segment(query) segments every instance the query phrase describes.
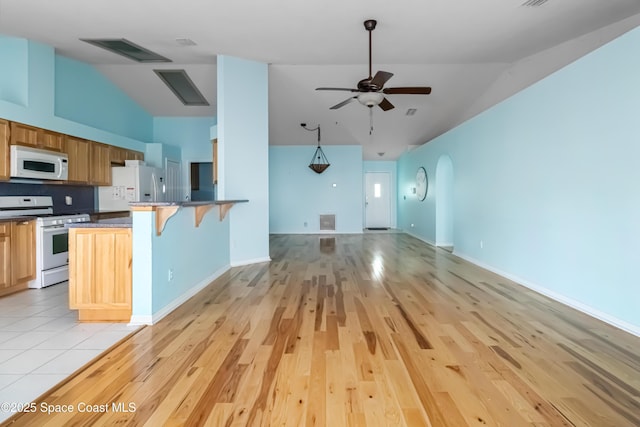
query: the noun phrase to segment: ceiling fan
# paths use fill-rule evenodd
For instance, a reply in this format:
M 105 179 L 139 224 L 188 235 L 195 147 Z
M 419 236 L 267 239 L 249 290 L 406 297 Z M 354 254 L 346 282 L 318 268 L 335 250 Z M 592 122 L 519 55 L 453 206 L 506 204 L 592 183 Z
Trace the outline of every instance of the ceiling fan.
M 431 93 L 431 87 L 405 87 L 383 88 L 384 84 L 393 76 L 393 72 L 379 71 L 372 78 L 372 31 L 376 28 L 377 21 L 372 19 L 364 21 L 364 27 L 369 33 L 369 77 L 358 82 L 357 88 L 344 88 L 322 87 L 316 88 L 316 90 L 327 90 L 356 92 L 359 94 L 349 98 L 329 108 L 332 109 L 338 109 L 348 104 L 357 99 L 362 104 L 370 108 L 377 105 L 383 110 L 386 111 L 394 108 L 394 106 L 384 95 L 403 94 L 408 94 L 427 95 Z

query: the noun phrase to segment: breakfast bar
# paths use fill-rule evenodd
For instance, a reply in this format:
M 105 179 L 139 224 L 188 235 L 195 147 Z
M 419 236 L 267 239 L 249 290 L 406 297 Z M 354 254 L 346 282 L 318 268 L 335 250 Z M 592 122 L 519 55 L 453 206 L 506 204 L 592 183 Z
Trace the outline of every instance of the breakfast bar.
M 249 202 L 245 200 L 230 200 L 226 201 L 130 203 L 131 217 L 106 219 L 69 225 L 69 304 L 71 309 L 78 310 L 79 321 L 90 322 L 113 321 L 149 324 L 168 313 L 205 286 L 229 267 L 228 243 L 229 239 L 229 224 L 228 213 L 235 204 Z M 219 215 L 206 215 L 216 207 Z M 176 245 L 176 239 L 184 240 L 184 245 Z

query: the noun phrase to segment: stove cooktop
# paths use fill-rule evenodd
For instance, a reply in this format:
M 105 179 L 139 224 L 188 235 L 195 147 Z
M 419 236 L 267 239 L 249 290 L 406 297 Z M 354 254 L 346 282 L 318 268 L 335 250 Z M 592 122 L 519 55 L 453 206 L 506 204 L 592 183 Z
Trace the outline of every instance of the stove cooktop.
M 18 217 L 27 216 L 37 218 L 38 224 L 61 224 L 75 222 L 86 222 L 90 220 L 89 214 L 85 213 L 71 213 L 57 214 L 53 212 L 53 199 L 49 196 L 0 196 L 0 217 Z

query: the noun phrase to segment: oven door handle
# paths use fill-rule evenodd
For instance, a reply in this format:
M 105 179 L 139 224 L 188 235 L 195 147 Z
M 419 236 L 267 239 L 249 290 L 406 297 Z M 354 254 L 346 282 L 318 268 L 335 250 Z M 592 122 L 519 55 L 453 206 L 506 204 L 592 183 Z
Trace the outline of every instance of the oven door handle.
M 60 231 L 61 229 L 65 229 L 65 226 L 63 225 L 59 225 L 61 226 L 53 226 L 43 227 L 42 230 L 45 233 L 54 233 Z

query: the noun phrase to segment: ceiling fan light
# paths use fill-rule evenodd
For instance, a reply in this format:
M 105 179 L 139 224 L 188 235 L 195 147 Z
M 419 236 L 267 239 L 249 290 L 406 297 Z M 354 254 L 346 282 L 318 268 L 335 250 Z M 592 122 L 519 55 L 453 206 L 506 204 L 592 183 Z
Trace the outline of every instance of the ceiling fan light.
M 379 92 L 364 92 L 359 94 L 357 98 L 360 103 L 368 107 L 372 107 L 380 104 L 384 98 L 384 94 Z

